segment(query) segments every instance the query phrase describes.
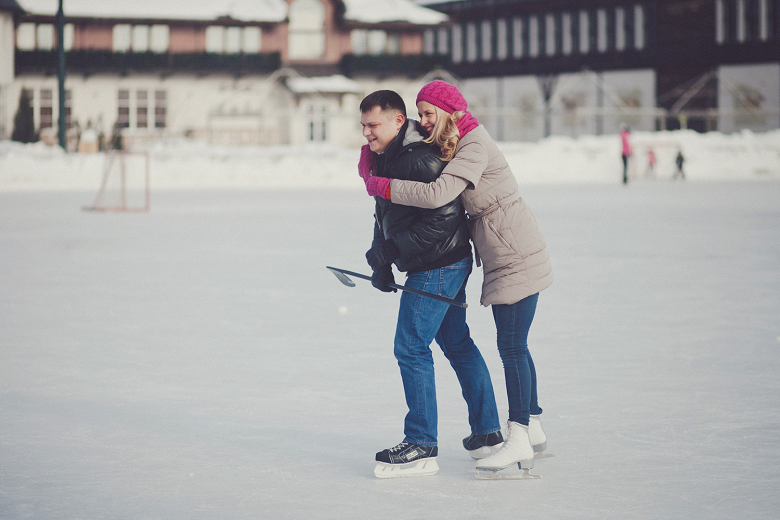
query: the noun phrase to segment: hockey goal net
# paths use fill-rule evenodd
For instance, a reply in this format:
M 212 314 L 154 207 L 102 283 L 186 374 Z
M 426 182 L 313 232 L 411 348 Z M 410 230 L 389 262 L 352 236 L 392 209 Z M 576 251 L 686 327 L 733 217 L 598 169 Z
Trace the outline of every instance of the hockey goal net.
M 149 153 L 144 151 L 113 151 L 106 152 L 101 185 L 92 205 L 83 209 L 97 211 L 148 211 L 150 206 L 150 160 Z

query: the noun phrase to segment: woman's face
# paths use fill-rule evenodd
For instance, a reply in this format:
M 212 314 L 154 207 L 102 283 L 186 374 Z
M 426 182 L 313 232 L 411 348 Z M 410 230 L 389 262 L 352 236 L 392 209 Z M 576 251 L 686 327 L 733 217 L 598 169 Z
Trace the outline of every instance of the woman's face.
M 420 119 L 420 123 L 430 135 L 437 120 L 437 114 L 435 106 L 428 102 L 422 100 L 417 103 L 418 113 Z

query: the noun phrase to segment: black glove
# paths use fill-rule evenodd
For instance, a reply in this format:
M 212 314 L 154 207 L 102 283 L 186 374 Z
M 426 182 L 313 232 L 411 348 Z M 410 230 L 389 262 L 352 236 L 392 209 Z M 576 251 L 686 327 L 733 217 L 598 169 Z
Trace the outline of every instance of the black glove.
M 368 263 L 374 271 L 378 271 L 381 267 L 390 265 L 395 259 L 401 256 L 400 250 L 391 238 L 378 245 L 373 246 L 366 254 L 366 258 Z
M 388 264 L 376 270 L 374 270 L 371 278 L 371 282 L 374 287 L 384 292 L 398 292 L 395 288 L 390 287 L 390 283 L 395 283 L 391 265 Z

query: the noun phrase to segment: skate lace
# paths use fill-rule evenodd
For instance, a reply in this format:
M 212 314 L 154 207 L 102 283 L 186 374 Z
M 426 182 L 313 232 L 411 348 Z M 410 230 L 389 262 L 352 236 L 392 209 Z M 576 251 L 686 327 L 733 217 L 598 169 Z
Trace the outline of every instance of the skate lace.
M 388 450 L 391 452 L 394 452 L 399 451 L 410 445 L 406 442 L 403 442 Z

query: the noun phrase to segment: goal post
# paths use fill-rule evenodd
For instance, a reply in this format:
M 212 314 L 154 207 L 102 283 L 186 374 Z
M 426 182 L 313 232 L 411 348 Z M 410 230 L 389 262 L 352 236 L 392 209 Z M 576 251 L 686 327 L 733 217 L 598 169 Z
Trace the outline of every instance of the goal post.
M 94 211 L 143 212 L 150 210 L 150 154 L 145 151 L 111 151 L 106 153 L 103 168 L 103 173 L 100 187 L 92 205 L 83 209 Z

